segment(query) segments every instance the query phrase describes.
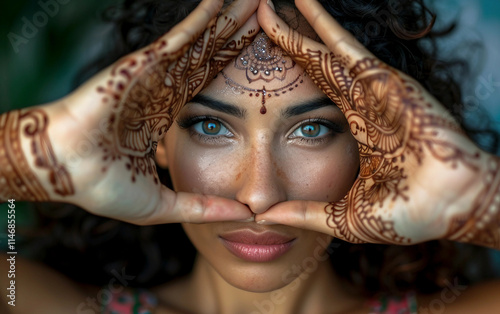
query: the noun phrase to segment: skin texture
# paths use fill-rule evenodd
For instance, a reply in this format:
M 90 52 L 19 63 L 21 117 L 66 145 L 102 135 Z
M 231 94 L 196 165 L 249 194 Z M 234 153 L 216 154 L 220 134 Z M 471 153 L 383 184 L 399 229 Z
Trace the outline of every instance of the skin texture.
M 364 242 L 410 244 L 432 239 L 443 238 L 479 244 L 496 248 L 500 248 L 500 163 L 498 158 L 482 151 L 470 141 L 444 108 L 413 79 L 379 61 L 338 24 L 317 2 L 297 1 L 297 6 L 322 39 L 325 45 L 305 37 L 287 26 L 268 6 L 259 6 L 259 21 L 264 31 L 298 63 L 302 66 L 315 83 L 337 104 L 347 118 L 351 131 L 358 142 L 361 163 L 359 176 L 350 192 L 341 201 L 322 204 L 311 202 L 281 203 L 263 215 L 255 217 L 259 221 L 281 223 L 326 232 L 344 240 L 359 243 Z M 320 210 L 328 215 L 325 223 L 316 219 Z

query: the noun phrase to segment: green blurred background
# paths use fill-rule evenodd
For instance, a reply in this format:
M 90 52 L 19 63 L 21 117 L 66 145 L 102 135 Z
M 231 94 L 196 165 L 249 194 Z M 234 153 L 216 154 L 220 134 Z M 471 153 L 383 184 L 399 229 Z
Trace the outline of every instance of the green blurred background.
M 90 59 L 96 54 L 108 29 L 101 21 L 101 14 L 106 7 L 119 1 L 113 0 L 34 0 L 30 1 L 4 1 L 0 4 L 1 20 L 1 32 L 0 65 L 1 71 L 0 112 L 50 101 L 58 98 L 66 94 L 71 90 L 72 82 L 76 72 Z M 29 37 L 25 36 L 30 22 L 34 25 L 37 32 Z M 46 4 L 46 10 L 40 3 Z
M 110 28 L 101 22 L 101 16 L 105 8 L 112 4 L 120 3 L 118 0 L 50 0 L 12 1 L 2 0 L 0 7 L 0 113 L 13 109 L 49 102 L 65 95 L 71 91 L 73 79 L 78 70 L 96 55 L 103 44 Z M 438 24 L 447 22 L 453 19 L 459 19 L 458 33 L 445 43 L 444 47 L 450 47 L 450 53 L 458 53 L 452 48 L 466 39 L 479 40 L 485 44 L 484 52 L 474 63 L 478 70 L 477 79 L 470 82 L 466 95 L 472 103 L 478 101 L 485 107 L 500 129 L 500 1 L 496 0 L 440 0 L 431 2 L 438 12 Z M 27 208 L 32 206 L 24 203 L 17 203 L 17 223 L 19 228 L 33 223 L 32 211 Z M 2 232 L 6 225 L 6 215 L 0 215 L 0 248 L 5 248 L 5 236 Z M 6 204 L 0 204 L 0 213 L 7 209 Z M 32 22 L 35 30 L 26 28 Z M 491 87 L 484 84 L 489 80 Z

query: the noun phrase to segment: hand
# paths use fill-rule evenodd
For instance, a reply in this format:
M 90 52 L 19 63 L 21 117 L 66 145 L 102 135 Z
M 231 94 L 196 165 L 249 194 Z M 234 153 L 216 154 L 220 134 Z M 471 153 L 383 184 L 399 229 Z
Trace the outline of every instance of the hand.
M 347 118 L 351 132 L 358 142 L 360 158 L 360 173 L 348 194 L 343 199 L 328 203 L 309 201 L 290 201 L 276 205 L 254 219 L 266 223 L 278 223 L 327 233 L 344 240 L 357 243 L 365 242 L 407 244 L 442 238 L 485 245 L 500 248 L 500 164 L 499 159 L 480 150 L 468 138 L 442 105 L 410 77 L 378 60 L 349 33 L 341 27 L 317 1 L 296 0 L 297 6 L 325 44 L 321 44 L 293 30 L 262 2 L 258 10 L 258 20 L 264 31 L 298 63 L 303 67 L 312 79 L 339 107 Z
M 155 167 L 154 158 L 157 144 L 171 125 L 182 106 L 195 95 L 229 62 L 250 42 L 259 29 L 255 14 L 258 5 L 257 1 L 237 1 L 218 16 L 222 0 L 205 0 L 183 21 L 150 45 L 121 59 L 98 74 L 71 95 L 51 105 L 23 111 L 20 115 L 21 124 L 32 124 L 30 131 L 27 126 L 25 134 L 29 139 L 35 171 L 40 179 L 49 177 L 48 182 L 40 182 L 42 189 L 33 189 L 33 200 L 51 200 L 75 203 L 93 213 L 138 224 L 152 224 L 172 222 L 203 222 L 251 218 L 251 213 L 246 206 L 231 200 L 215 197 L 185 193 L 176 193 L 161 185 Z

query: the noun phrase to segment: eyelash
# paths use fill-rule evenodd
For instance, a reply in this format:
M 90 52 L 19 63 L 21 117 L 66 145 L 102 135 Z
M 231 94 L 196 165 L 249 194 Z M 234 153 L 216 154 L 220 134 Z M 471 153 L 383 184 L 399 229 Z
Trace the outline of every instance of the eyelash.
M 329 133 L 320 137 L 308 138 L 300 136 L 289 138 L 289 140 L 295 140 L 308 145 L 318 145 L 326 142 L 329 138 L 335 134 L 342 133 L 345 131 L 341 126 L 328 120 L 327 118 L 321 117 L 316 118 L 310 118 L 295 125 L 289 137 L 299 128 L 311 123 L 316 123 L 328 128 L 329 129 Z M 233 136 L 220 135 L 212 136 L 199 133 L 193 129 L 194 125 L 200 122 L 212 120 L 220 123 L 233 135 L 224 121 L 214 116 L 205 115 L 201 116 L 192 116 L 177 120 L 178 126 L 182 129 L 188 129 L 191 136 L 196 136 L 200 141 L 208 143 L 217 143 L 224 139 L 221 138 L 230 138 Z
M 182 129 L 188 129 L 191 136 L 196 136 L 201 142 L 212 143 L 218 143 L 225 138 L 227 139 L 233 137 L 231 136 L 221 135 L 213 136 L 202 134 L 194 130 L 193 126 L 197 123 L 212 120 L 218 122 L 226 128 L 231 135 L 233 135 L 232 133 L 223 121 L 217 117 L 213 116 L 205 115 L 203 116 L 193 116 L 184 118 L 177 121 L 178 126 Z
M 303 144 L 312 145 L 318 145 L 322 144 L 326 142 L 335 134 L 339 133 L 343 133 L 345 131 L 337 124 L 332 122 L 326 118 L 321 116 L 316 118 L 310 118 L 297 124 L 293 128 L 293 130 L 289 136 L 293 135 L 296 130 L 308 124 L 315 123 L 323 126 L 329 129 L 328 133 L 320 137 L 313 137 L 309 138 L 300 136 L 296 136 L 289 139 L 292 140 L 296 140 Z

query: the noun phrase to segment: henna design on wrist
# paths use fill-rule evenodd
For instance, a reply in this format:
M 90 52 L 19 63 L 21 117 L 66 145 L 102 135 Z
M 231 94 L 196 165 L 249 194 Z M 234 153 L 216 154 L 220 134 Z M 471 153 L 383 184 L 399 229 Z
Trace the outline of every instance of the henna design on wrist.
M 412 79 L 393 69 L 376 59 L 367 57 L 356 62 L 352 67 L 347 65 L 353 64 L 349 58 L 327 51 L 304 48 L 302 35 L 290 30 L 289 34 L 273 37 L 307 73 L 329 98 L 337 104 L 347 118 L 352 133 L 358 142 L 360 157 L 360 171 L 357 179 L 348 195 L 338 202 L 333 202 L 325 207 L 328 226 L 332 227 L 334 236 L 353 242 L 369 242 L 411 244 L 416 239 L 403 237 L 396 232 L 389 208 L 395 204 L 409 203 L 411 200 L 408 192 L 411 188 L 408 177 L 428 160 L 432 158 L 441 162 L 450 169 L 456 169 L 460 166 L 471 171 L 479 171 L 480 154 L 478 149 L 469 150 L 449 138 L 464 138 L 463 132 L 454 120 L 439 112 L 439 108 L 426 96 L 426 92 Z M 272 30 L 277 33 L 279 24 Z M 478 200 L 477 206 L 483 202 Z
M 108 119 L 109 127 L 108 133 L 102 136 L 100 146 L 104 152 L 103 161 L 107 164 L 101 169 L 104 173 L 115 160 L 126 160 L 126 167 L 131 173 L 131 179 L 134 183 L 138 175 L 152 176 L 155 184 L 159 183 L 155 168 L 154 157 L 158 140 L 165 134 L 183 105 L 212 80 L 223 67 L 237 56 L 243 47 L 248 45 L 255 36 L 256 31 L 252 30 L 241 40 L 226 43 L 227 38 L 238 28 L 237 22 L 226 16 L 220 15 L 192 45 L 186 45 L 171 53 L 165 52 L 169 44 L 165 39 L 161 38 L 141 52 L 121 60 L 112 68 L 111 77 L 106 85 L 97 87 L 97 91 L 103 95 L 102 102 L 113 109 Z M 222 27 L 218 24 L 219 19 L 225 19 Z
M 492 156 L 488 162 L 488 168 L 484 180 L 485 189 L 474 200 L 472 213 L 457 216 L 452 219 L 445 238 L 462 242 L 467 242 L 486 246 L 498 249 L 500 248 L 500 158 Z
M 62 196 L 74 195 L 74 189 L 71 177 L 63 165 L 57 160 L 47 133 L 47 127 L 49 123 L 47 114 L 41 109 L 27 109 L 8 112 L 0 116 L 0 143 L 4 143 L 0 150 L 0 200 L 5 200 L 11 198 L 30 201 L 50 201 L 50 195 L 39 180 L 40 172 L 47 172 L 48 181 L 53 188 L 53 193 Z M 34 158 L 34 167 L 38 169 L 38 175 L 32 169 L 21 147 L 21 137 L 27 138 L 30 142 L 31 153 Z

